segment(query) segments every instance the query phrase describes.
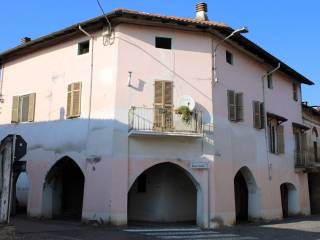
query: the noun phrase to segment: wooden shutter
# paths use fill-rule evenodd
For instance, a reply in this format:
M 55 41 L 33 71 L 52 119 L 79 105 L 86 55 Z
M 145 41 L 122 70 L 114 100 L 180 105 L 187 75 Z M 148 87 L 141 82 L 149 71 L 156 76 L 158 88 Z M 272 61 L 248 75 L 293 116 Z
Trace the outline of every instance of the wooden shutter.
M 67 102 L 67 118 L 72 118 L 79 117 L 81 113 L 81 94 L 82 86 L 81 82 L 77 82 L 68 85 Z
M 227 91 L 228 103 L 228 117 L 230 121 L 235 121 L 237 120 L 236 115 L 236 103 L 235 92 L 231 90 L 229 90 Z
M 71 118 L 72 114 L 71 115 L 72 109 L 72 84 L 70 84 L 68 85 L 67 100 L 67 115 L 66 113 L 67 118 Z
M 243 121 L 243 93 L 236 93 L 236 120 L 239 121 Z
M 164 82 L 164 103 L 166 106 L 170 106 L 171 108 L 172 104 L 173 90 L 173 83 L 168 81 L 164 81 L 163 84 Z
M 157 130 L 168 130 L 172 129 L 173 125 L 173 109 L 172 111 L 173 105 L 173 82 L 167 81 L 155 81 L 154 88 L 154 129 Z
M 18 123 L 19 121 L 19 115 L 20 97 L 18 96 L 13 96 L 12 107 L 12 118 L 11 122 L 14 123 Z
M 154 105 L 162 106 L 164 104 L 163 99 L 163 81 L 155 81 L 154 86 Z
M 164 105 L 165 109 L 164 118 L 164 129 L 170 131 L 173 127 L 173 82 L 165 81 L 163 86 L 164 90 Z
M 28 96 L 29 100 L 28 98 L 28 120 L 29 122 L 33 122 L 34 121 L 35 109 L 36 94 L 34 93 L 33 93 Z
M 256 101 L 253 101 L 253 122 L 254 128 L 259 129 L 261 129 L 261 115 L 260 102 Z
M 253 124 L 254 128 L 261 129 L 265 128 L 264 127 L 265 122 L 264 121 L 264 104 L 261 102 L 257 101 L 253 101 Z
M 73 91 L 72 108 L 72 116 L 75 117 L 80 117 L 81 111 L 81 89 L 82 85 L 81 82 L 76 82 L 78 83 L 73 83 Z
M 155 81 L 154 86 L 154 119 L 153 128 L 156 130 L 161 130 L 163 121 L 161 112 L 164 104 L 163 97 L 163 81 Z
M 265 118 L 264 103 L 262 102 L 260 102 L 260 115 L 261 125 L 261 129 L 264 129 L 265 127 Z
M 285 153 L 285 149 L 284 134 L 284 126 L 282 125 L 278 125 L 277 128 L 277 153 L 281 154 Z

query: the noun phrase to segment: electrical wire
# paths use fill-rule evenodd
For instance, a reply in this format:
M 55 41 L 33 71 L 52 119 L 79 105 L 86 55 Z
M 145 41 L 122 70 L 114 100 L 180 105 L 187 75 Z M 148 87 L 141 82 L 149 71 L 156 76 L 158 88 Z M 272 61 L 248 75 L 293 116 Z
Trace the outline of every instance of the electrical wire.
M 112 27 L 111 22 L 109 20 L 101 4 L 99 0 L 96 0 L 101 11 L 102 11 L 103 15 L 105 18 L 109 26 L 110 31 L 111 33 Z

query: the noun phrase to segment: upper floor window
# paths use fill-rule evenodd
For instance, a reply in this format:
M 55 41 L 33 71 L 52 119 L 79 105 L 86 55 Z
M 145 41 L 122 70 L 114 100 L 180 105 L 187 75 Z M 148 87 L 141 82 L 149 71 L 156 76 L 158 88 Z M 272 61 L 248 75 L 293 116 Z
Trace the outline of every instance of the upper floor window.
M 226 51 L 226 62 L 230 64 L 231 65 L 233 65 L 234 62 L 233 55 L 230 51 Z
M 33 93 L 31 94 L 19 96 L 15 96 L 13 97 L 12 108 L 12 118 L 11 122 L 13 123 L 26 122 L 33 122 L 34 120 L 35 106 L 36 95 L 37 94 Z
M 253 124 L 254 128 L 259 129 L 263 129 L 265 124 L 264 117 L 264 106 L 263 102 L 255 101 L 253 101 Z
M 298 85 L 295 83 L 293 83 L 293 99 L 296 101 L 298 101 Z
M 230 121 L 239 122 L 239 121 L 243 121 L 243 93 L 236 93 L 235 91 L 229 90 L 227 91 L 228 103 L 228 117 Z
M 312 137 L 313 151 L 314 161 L 317 162 L 319 161 L 318 150 L 318 132 L 316 128 L 314 127 L 312 131 Z
M 285 153 L 285 149 L 284 130 L 284 125 L 283 127 L 282 123 L 288 120 L 284 118 L 283 117 L 268 113 L 268 125 L 267 123 L 268 129 L 269 149 L 270 153 L 277 154 L 283 154 Z
M 88 39 L 87 41 L 85 41 L 78 43 L 78 55 L 80 55 L 85 54 L 89 52 L 90 42 Z
M 306 130 L 310 129 L 300 124 L 292 122 L 293 128 L 293 133 L 295 142 L 294 149 L 294 153 L 296 165 L 305 165 L 307 160 L 307 145 Z
M 154 130 L 171 130 L 173 127 L 173 82 L 169 81 L 163 81 L 159 80 L 161 81 L 155 81 L 154 86 L 154 121 L 153 126 Z
M 273 75 L 272 74 L 268 74 L 267 77 L 267 85 L 269 89 L 273 89 Z
M 76 82 L 68 85 L 67 100 L 67 118 L 73 118 L 80 117 L 81 111 L 81 99 L 82 83 L 80 82 Z
M 172 49 L 172 40 L 171 38 L 163 37 L 156 37 L 155 40 L 155 44 L 156 48 L 168 49 Z

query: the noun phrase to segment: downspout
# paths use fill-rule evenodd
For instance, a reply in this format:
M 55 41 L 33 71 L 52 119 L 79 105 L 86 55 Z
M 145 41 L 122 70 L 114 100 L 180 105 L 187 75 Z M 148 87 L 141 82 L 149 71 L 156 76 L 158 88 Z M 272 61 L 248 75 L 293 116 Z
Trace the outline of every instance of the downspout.
M 92 99 L 93 81 L 93 66 L 94 48 L 94 36 L 90 34 L 81 27 L 81 25 L 79 25 L 79 29 L 80 31 L 91 39 L 91 47 L 90 72 L 90 79 L 89 96 L 89 103 L 88 120 L 87 133 L 86 146 L 88 143 L 89 133 L 90 129 L 91 119 L 92 103 Z M 86 147 L 86 151 L 87 153 L 87 149 Z
M 1 65 L 0 63 L 0 104 L 4 102 L 3 95 L 3 87 L 4 71 L 4 65 Z
M 263 94 L 264 112 L 264 120 L 265 118 L 264 124 L 265 140 L 266 148 L 266 152 L 268 167 L 268 173 L 269 179 L 271 182 L 272 178 L 272 164 L 269 157 L 269 147 L 268 142 L 269 142 L 267 130 L 268 130 L 267 121 L 267 106 L 265 94 L 265 78 L 271 75 L 280 69 L 281 65 L 281 63 L 278 63 L 278 65 L 276 68 L 262 76 L 262 84 Z

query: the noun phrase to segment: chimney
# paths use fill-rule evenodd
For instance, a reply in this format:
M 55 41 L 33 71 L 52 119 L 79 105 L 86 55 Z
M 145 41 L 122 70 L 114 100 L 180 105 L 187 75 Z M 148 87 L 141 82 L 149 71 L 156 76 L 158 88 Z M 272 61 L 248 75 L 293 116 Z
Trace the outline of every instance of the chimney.
M 31 41 L 31 38 L 27 37 L 23 37 L 22 39 L 21 37 L 21 44 L 25 44 Z
M 206 3 L 202 2 L 196 5 L 196 20 L 201 21 L 208 21 L 208 17 L 207 13 L 208 11 L 208 7 Z

